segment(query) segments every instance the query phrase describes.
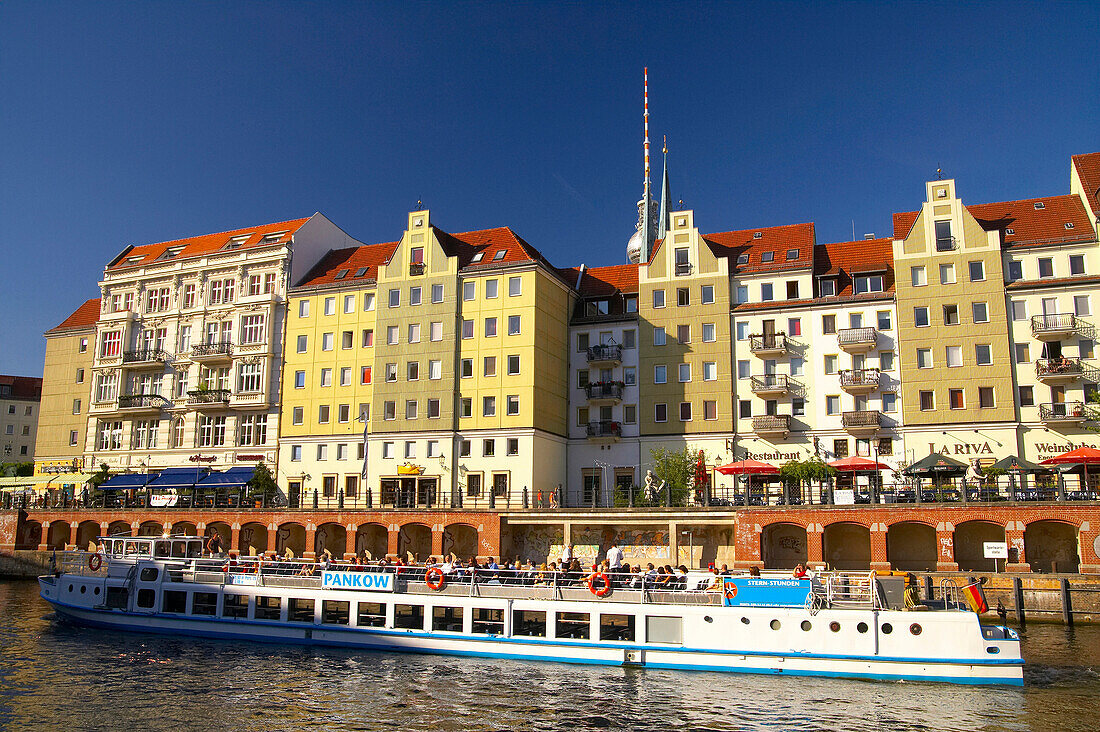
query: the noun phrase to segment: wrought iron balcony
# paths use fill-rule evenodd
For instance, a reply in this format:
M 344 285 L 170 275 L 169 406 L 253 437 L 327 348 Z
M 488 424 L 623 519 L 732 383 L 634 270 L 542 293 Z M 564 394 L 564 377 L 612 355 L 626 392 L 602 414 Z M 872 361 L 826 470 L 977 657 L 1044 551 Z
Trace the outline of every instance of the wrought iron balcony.
M 860 411 L 850 411 L 842 413 L 842 425 L 844 429 L 852 433 L 871 432 L 878 430 L 881 424 L 881 412 L 878 410 L 862 410 Z
M 1083 402 L 1077 401 L 1075 402 L 1045 403 L 1039 405 L 1040 415 L 1040 420 L 1044 422 L 1067 423 L 1080 423 L 1091 417 Z
M 874 349 L 877 344 L 877 330 L 872 327 L 861 327 L 855 328 L 838 329 L 837 333 L 838 345 L 847 352 L 864 352 Z
M 951 236 L 946 237 L 940 237 L 936 239 L 936 251 L 941 252 L 958 250 L 958 245 L 955 237 Z
M 692 274 L 693 270 L 693 264 L 686 262 L 680 262 L 675 264 L 675 276 L 688 276 Z
M 618 344 L 601 344 L 587 347 L 587 360 L 589 364 L 606 363 L 620 363 L 622 359 L 622 346 Z
M 1036 374 L 1037 379 L 1045 383 L 1054 383 L 1074 381 L 1086 376 L 1095 381 L 1098 374 L 1097 369 L 1083 362 L 1078 358 L 1061 357 L 1050 359 L 1040 359 L 1035 362 Z
M 129 394 L 129 395 L 119 395 L 117 405 L 119 410 L 138 411 L 158 411 L 164 408 L 167 404 L 167 400 L 159 394 Z
M 761 415 L 752 417 L 753 431 L 761 435 L 773 435 L 780 434 L 785 437 L 790 431 L 791 423 L 791 415 Z
M 1091 324 L 1072 313 L 1056 313 L 1031 316 L 1031 329 L 1033 337 L 1045 341 L 1058 340 L 1079 335 L 1090 337 L 1094 336 L 1094 329 Z
M 588 438 L 593 439 L 604 439 L 617 440 L 621 438 L 622 432 L 621 424 L 619 422 L 610 420 L 589 421 L 586 426 L 586 433 Z
M 789 376 L 781 374 L 765 374 L 751 377 L 751 389 L 754 394 L 784 394 L 789 391 Z
M 122 360 L 124 364 L 129 364 L 134 365 L 148 363 L 162 363 L 167 360 L 168 354 L 162 349 L 157 348 L 155 349 L 144 349 L 124 352 Z
M 620 381 L 616 382 L 593 382 L 586 385 L 585 388 L 587 399 L 595 402 L 600 401 L 617 402 L 622 399 L 624 387 L 624 383 Z
M 864 394 L 872 392 L 879 387 L 880 377 L 880 369 L 876 368 L 858 369 L 843 370 L 839 371 L 840 385 L 846 392 L 853 394 Z
M 409 266 L 409 275 L 414 276 L 423 275 L 425 271 L 425 263 L 421 262 L 411 262 Z
M 786 333 L 757 334 L 750 335 L 750 351 L 758 356 L 781 355 L 786 353 L 788 349 L 788 343 Z
M 231 358 L 233 349 L 232 343 L 228 342 L 199 344 L 192 347 L 191 354 L 192 359 L 213 361 L 214 360 L 227 360 Z
M 200 389 L 187 392 L 189 406 L 196 405 L 223 405 L 228 403 L 231 393 L 229 389 Z

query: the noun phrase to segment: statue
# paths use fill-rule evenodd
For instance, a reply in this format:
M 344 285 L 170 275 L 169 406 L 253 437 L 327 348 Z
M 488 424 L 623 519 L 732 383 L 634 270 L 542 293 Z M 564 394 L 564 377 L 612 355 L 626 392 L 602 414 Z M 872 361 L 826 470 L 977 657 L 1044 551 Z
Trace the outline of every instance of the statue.
M 663 479 L 658 486 L 657 479 L 652 470 L 647 470 L 644 492 L 645 499 L 649 502 L 655 502 L 660 491 L 664 489 L 666 483 Z

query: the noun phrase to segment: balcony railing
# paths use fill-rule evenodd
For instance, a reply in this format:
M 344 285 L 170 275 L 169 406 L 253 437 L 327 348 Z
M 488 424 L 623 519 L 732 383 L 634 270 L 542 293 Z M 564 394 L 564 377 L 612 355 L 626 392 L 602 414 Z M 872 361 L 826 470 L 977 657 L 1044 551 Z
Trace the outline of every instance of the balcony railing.
M 1079 358 L 1069 358 L 1063 357 L 1051 359 L 1040 359 L 1035 362 L 1036 376 L 1041 379 L 1046 378 L 1065 378 L 1069 379 L 1081 377 L 1087 367 L 1083 364 Z
M 1092 325 L 1072 313 L 1058 313 L 1031 316 L 1031 330 L 1034 337 L 1072 335 L 1083 331 L 1092 332 Z
M 165 406 L 167 402 L 163 396 L 155 394 L 130 394 L 118 396 L 118 409 L 161 408 Z
M 586 395 L 589 400 L 621 400 L 623 395 L 624 386 L 624 382 L 594 382 L 586 385 L 585 388 Z
M 620 362 L 622 358 L 622 346 L 618 344 L 601 344 L 587 347 L 587 360 L 589 363 L 596 362 Z
M 686 262 L 680 262 L 675 264 L 675 276 L 689 276 L 693 271 L 693 264 Z
M 752 376 L 751 383 L 751 389 L 754 393 L 767 392 L 786 392 L 789 388 L 789 376 L 782 374 L 766 374 L 762 375 Z
M 785 333 L 769 333 L 767 334 L 754 334 L 750 335 L 750 351 L 754 353 L 760 352 L 781 351 L 786 351 L 788 347 L 787 338 Z
M 201 389 L 187 392 L 189 405 L 196 405 L 226 403 L 230 400 L 231 393 L 229 389 Z
M 155 349 L 146 349 L 123 352 L 123 363 L 163 362 L 168 358 L 168 354 L 162 349 L 157 348 Z
M 958 250 L 958 246 L 955 237 L 951 236 L 947 237 L 941 237 L 936 239 L 936 251 L 941 252 Z
M 837 330 L 838 345 L 842 347 L 849 346 L 869 346 L 873 347 L 877 341 L 877 332 L 875 328 L 871 327 L 860 327 L 841 329 Z
M 881 423 L 881 412 L 877 410 L 863 410 L 861 411 L 850 411 L 842 413 L 842 426 L 846 429 L 877 429 Z
M 193 358 L 211 357 L 228 357 L 232 355 L 232 343 L 228 342 L 222 342 L 220 343 L 211 343 L 194 345 L 191 350 L 191 354 Z
M 752 422 L 753 430 L 758 433 L 786 433 L 790 431 L 791 421 L 791 415 L 761 415 L 752 417 Z
M 1064 421 L 1077 422 L 1084 421 L 1088 416 L 1084 403 L 1079 401 L 1074 402 L 1046 403 L 1039 405 L 1041 421 Z
M 586 426 L 586 433 L 588 438 L 620 438 L 622 433 L 621 423 L 610 420 L 589 421 Z
M 880 379 L 880 370 L 877 368 L 861 369 L 842 370 L 839 372 L 840 380 L 841 388 L 878 387 Z
M 421 262 L 412 262 L 409 266 L 409 275 L 414 276 L 423 275 L 425 271 L 425 263 Z

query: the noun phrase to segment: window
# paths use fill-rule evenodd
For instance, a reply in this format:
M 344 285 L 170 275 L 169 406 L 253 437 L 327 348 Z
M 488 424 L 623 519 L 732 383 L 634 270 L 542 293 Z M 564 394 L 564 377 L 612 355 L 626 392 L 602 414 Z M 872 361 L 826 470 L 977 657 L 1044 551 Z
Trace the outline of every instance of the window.
M 483 457 L 491 457 L 495 455 L 495 440 L 491 439 L 484 439 L 483 442 Z
M 1023 271 L 1022 262 L 1017 260 L 1013 260 L 1008 262 L 1008 277 L 1009 281 L 1015 281 L 1023 278 Z
M 736 339 L 739 341 L 744 341 L 749 339 L 749 323 L 746 321 L 738 321 L 736 324 Z
M 436 419 L 440 417 L 440 400 L 437 398 L 429 398 L 427 401 L 427 416 L 431 419 Z
M 751 406 L 751 401 L 747 400 L 740 400 L 738 404 L 739 410 L 739 418 L 747 419 L 751 417 L 752 413 Z
M 917 360 L 917 368 L 924 369 L 928 369 L 933 368 L 933 360 L 931 348 L 918 348 L 916 352 Z
M 347 330 L 342 332 L 342 349 L 350 349 L 354 347 L 354 335 L 353 331 Z
M 364 329 L 362 332 L 362 347 L 366 348 L 373 346 L 373 329 Z
M 928 307 L 924 306 L 914 307 L 914 321 L 915 327 L 930 327 Z
M 637 382 L 636 377 L 636 367 L 624 367 L 623 374 L 624 385 L 629 386 L 636 385 Z
M 825 374 L 836 374 L 837 372 L 838 356 L 834 354 L 828 354 L 824 356 L 824 370 Z
M 507 358 L 507 375 L 518 375 L 520 372 L 520 355 L 509 355 Z
M 296 462 L 300 462 L 302 459 L 302 445 L 291 445 L 291 461 Z
M 679 410 L 680 414 L 680 421 L 692 421 L 692 406 L 690 402 L 681 402 Z
M 225 440 L 226 424 L 227 418 L 223 416 L 212 417 L 208 416 L 200 417 L 199 426 L 199 447 L 219 447 L 225 445 Z
M 415 459 L 417 454 L 415 441 L 404 441 L 404 459 Z
M 330 422 L 330 405 L 318 405 L 318 424 L 326 424 Z
M 940 281 L 941 284 L 956 284 L 956 278 L 954 264 L 948 263 L 939 265 Z
M 324 303 L 324 315 L 330 316 L 335 314 L 335 297 L 326 297 Z
M 667 367 L 664 365 L 656 365 L 654 368 L 654 384 L 664 384 L 667 380 Z
M 772 283 L 761 283 L 761 301 L 765 302 L 770 301 L 774 299 L 773 291 L 773 287 Z
M 387 345 L 395 345 L 399 343 L 399 326 L 395 325 L 387 326 Z
M 1039 258 L 1038 262 L 1039 278 L 1049 278 L 1054 276 L 1053 261 L 1051 258 Z
M 80 414 L 81 410 L 81 399 L 74 399 L 72 405 L 72 414 L 76 415 Z
M 688 288 L 677 288 L 677 305 L 681 307 L 688 306 L 690 305 L 690 297 Z
M 960 322 L 958 306 L 954 304 L 943 305 L 943 320 L 945 326 L 958 325 Z
M 897 394 L 892 392 L 884 392 L 881 399 L 882 405 L 882 411 L 886 413 L 893 413 L 897 411 Z
M 655 289 L 652 294 L 653 300 L 653 308 L 661 308 L 665 307 L 665 294 L 663 289 Z
M 840 399 L 839 395 L 828 395 L 826 398 L 826 415 L 835 415 L 840 413 Z
M 419 343 L 421 338 L 420 331 L 420 323 L 412 323 L 408 325 L 408 343 Z
M 1027 312 L 1026 301 L 1022 300 L 1015 300 L 1011 302 L 1012 319 L 1015 321 L 1027 321 Z
M 1090 339 L 1081 339 L 1078 344 L 1079 348 L 1079 357 L 1082 358 L 1090 359 L 1094 357 L 1094 341 Z
M 774 262 L 774 251 L 766 251 L 761 254 L 761 263 L 769 263 Z
M 101 358 L 106 358 L 121 356 L 121 345 L 122 331 L 111 331 L 103 333 L 101 352 Z
M 712 304 L 715 302 L 714 295 L 714 289 L 713 285 L 703 285 L 701 288 L 701 304 Z
M 1084 255 L 1071 255 L 1069 259 L 1070 265 L 1070 275 L 1082 275 L 1086 273 Z
M 854 279 L 854 290 L 855 294 L 859 294 L 873 292 L 883 292 L 884 288 L 884 281 L 882 275 L 867 275 L 865 276 L 856 276 Z
M 333 332 L 322 333 L 322 342 L 321 351 L 333 351 Z
M 485 356 L 483 360 L 483 375 L 486 377 L 496 377 L 496 356 Z
M 717 380 L 717 366 L 716 362 L 703 362 L 703 381 L 713 381 Z
M 514 416 L 518 415 L 520 411 L 519 402 L 519 395 L 508 395 L 506 398 L 506 414 L 509 416 Z
M 412 306 L 420 305 L 422 301 L 422 288 L 418 286 L 410 287 L 409 304 Z
M 243 316 L 241 322 L 241 344 L 255 344 L 262 343 L 264 339 L 264 315 L 260 314 Z
M 800 318 L 788 318 L 788 329 L 787 334 L 790 336 L 801 336 L 801 322 Z
M 664 327 L 655 327 L 653 333 L 653 346 L 664 346 L 666 343 L 666 335 Z
M 983 366 L 992 364 L 991 348 L 990 344 L 975 344 L 975 359 L 976 365 Z
M 415 381 L 419 380 L 419 362 L 415 361 L 407 362 L 407 381 Z
M 88 344 L 88 338 L 80 338 L 78 345 L 78 352 L 83 353 L 87 352 Z
M 496 416 L 496 403 L 495 396 L 483 396 L 483 416 L 488 417 Z
M 658 403 L 654 405 L 654 422 L 663 423 L 667 421 L 667 405 L 664 403 Z
M 716 340 L 715 323 L 702 323 L 702 342 L 715 342 Z
M 320 387 L 330 387 L 332 384 L 332 368 L 322 368 L 320 374 Z
M 836 334 L 836 316 L 831 314 L 822 316 L 822 330 L 824 334 Z
M 952 235 L 951 223 L 948 219 L 947 221 L 936 221 L 934 224 L 936 243 L 936 250 L 941 252 L 954 250 L 955 246 L 954 239 Z
M 632 329 L 622 331 L 622 348 L 628 350 L 632 350 L 636 348 L 636 331 Z
M 396 289 L 390 289 L 388 293 L 388 307 L 392 308 L 396 308 L 400 307 L 400 290 L 395 288 Z
M 925 266 L 913 266 L 911 269 L 911 283 L 913 287 L 927 286 L 927 275 Z
M 949 389 L 949 408 L 953 410 L 962 409 L 964 408 L 964 393 L 962 389 Z
M 304 408 L 299 406 L 300 407 L 294 407 L 292 411 L 292 423 L 295 425 L 302 425 L 304 422 Z
M 989 322 L 987 303 L 983 302 L 972 302 L 972 315 L 974 323 L 984 323 Z
M 995 408 L 994 391 L 993 387 L 979 387 L 979 408 Z
M 805 416 L 805 398 L 794 398 L 792 401 L 792 416 Z
M 803 374 L 804 364 L 804 359 L 797 357 L 792 357 L 789 362 L 790 366 L 790 375 L 795 376 L 799 376 Z
M 241 446 L 260 446 L 266 444 L 266 429 L 267 415 L 263 414 L 254 414 L 252 415 L 242 415 L 239 419 L 239 433 L 238 444 Z
M 388 383 L 392 383 L 397 381 L 397 364 L 392 362 L 385 364 L 385 381 Z
M 880 369 L 883 371 L 891 371 L 894 367 L 894 351 L 884 351 L 879 353 Z
M 520 334 L 521 330 L 521 316 L 517 315 L 510 315 L 508 318 L 508 335 L 511 336 Z
M 361 366 L 361 384 L 372 384 L 372 366 Z
M 1073 299 L 1075 315 L 1082 316 L 1090 315 L 1090 303 L 1088 295 L 1076 295 Z
M 786 291 L 787 299 L 790 300 L 798 299 L 799 295 L 799 284 L 797 280 L 786 281 Z
M 985 277 L 984 261 L 970 261 L 968 264 L 969 278 L 971 282 L 984 281 Z
M 462 320 L 461 339 L 472 339 L 474 336 L 474 320 Z
M 262 391 L 262 363 L 241 363 L 238 367 L 238 391 L 245 393 L 257 393 Z
M 933 411 L 935 408 L 934 392 L 929 390 L 928 391 L 919 391 L 919 407 L 921 411 Z
M 892 319 L 890 311 L 877 311 L 877 326 L 879 331 L 888 331 L 892 329 Z
M 1019 387 L 1019 400 L 1020 406 L 1035 406 L 1034 396 L 1033 387 L 1029 385 Z
M 691 381 L 691 364 L 687 363 L 682 363 L 678 365 L 678 380 L 682 383 Z
M 690 325 L 684 324 L 677 326 L 677 339 L 679 344 L 687 344 L 691 342 L 690 329 Z
M 485 337 L 495 337 L 497 334 L 497 317 L 490 317 L 485 319 L 484 324 L 484 333 Z
M 739 285 L 736 289 L 735 299 L 737 304 L 747 303 L 749 301 L 748 288 L 746 285 Z
M 396 401 L 388 400 L 383 402 L 383 419 L 386 421 L 392 421 L 396 419 Z
M 948 367 L 960 367 L 963 365 L 962 360 L 962 346 L 946 346 L 946 362 Z
M 522 276 L 511 276 L 508 281 L 509 297 L 517 297 L 522 295 Z
M 364 311 L 373 311 L 375 308 L 375 295 L 372 293 L 364 293 Z
M 391 441 L 387 441 L 382 443 L 382 459 L 393 459 L 395 454 L 394 451 L 395 443 Z
M 442 361 L 439 359 L 433 359 L 428 361 L 428 379 L 433 380 L 437 380 L 441 379 L 441 375 Z
M 625 424 L 635 424 L 637 419 L 636 415 L 637 405 L 629 404 L 631 405 L 624 405 L 623 410 L 623 420 Z

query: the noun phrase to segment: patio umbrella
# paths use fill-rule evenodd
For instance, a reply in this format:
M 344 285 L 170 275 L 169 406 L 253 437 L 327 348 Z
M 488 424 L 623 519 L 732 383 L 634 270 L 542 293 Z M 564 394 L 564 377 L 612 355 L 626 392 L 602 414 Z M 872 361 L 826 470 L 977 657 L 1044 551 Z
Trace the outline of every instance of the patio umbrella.
M 930 477 L 948 475 L 961 476 L 970 468 L 968 464 L 939 453 L 933 453 L 910 465 L 904 472 L 908 474 L 923 477 Z
M 716 468 L 717 472 L 726 475 L 776 475 L 780 472 L 778 468 L 766 463 L 749 459 L 733 462 Z
M 992 464 L 990 468 L 1003 470 L 1007 472 L 1037 474 L 1049 472 L 1049 469 L 1013 455 L 1010 455 Z
M 1077 463 L 1082 465 L 1084 488 L 1088 491 L 1088 466 L 1100 464 L 1100 450 L 1090 447 L 1081 447 L 1059 455 L 1053 456 L 1040 462 L 1044 465 L 1062 465 L 1066 464 Z
M 890 466 L 861 456 L 852 456 L 828 463 L 829 466 L 839 471 L 848 472 L 876 472 L 880 470 L 889 470 Z

